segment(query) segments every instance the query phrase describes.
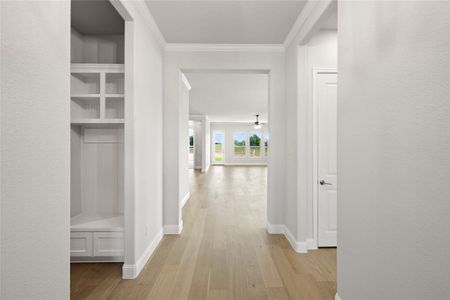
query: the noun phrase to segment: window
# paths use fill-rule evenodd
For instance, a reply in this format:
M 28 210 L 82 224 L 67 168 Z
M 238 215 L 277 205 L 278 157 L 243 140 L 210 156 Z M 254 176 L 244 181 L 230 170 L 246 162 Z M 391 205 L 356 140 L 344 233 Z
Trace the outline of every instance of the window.
M 267 132 L 264 136 L 264 152 L 265 154 L 263 155 L 267 156 L 268 155 L 268 151 L 269 135 Z
M 251 134 L 249 139 L 250 149 L 250 156 L 253 157 L 259 157 L 261 154 L 261 134 L 258 132 L 256 132 Z
M 234 155 L 240 157 L 245 157 L 246 155 L 246 134 L 244 133 L 234 133 Z
M 215 132 L 214 135 L 214 162 L 220 163 L 223 162 L 224 158 L 224 133 L 222 132 Z

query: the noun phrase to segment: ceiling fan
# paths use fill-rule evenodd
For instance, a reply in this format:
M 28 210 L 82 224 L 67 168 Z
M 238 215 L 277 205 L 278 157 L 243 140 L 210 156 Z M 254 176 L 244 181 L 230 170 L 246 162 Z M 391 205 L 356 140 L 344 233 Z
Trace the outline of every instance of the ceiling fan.
M 254 128 L 257 129 L 261 129 L 263 124 L 265 124 L 260 122 L 259 121 L 259 114 L 257 114 L 256 117 L 256 121 L 254 123 Z

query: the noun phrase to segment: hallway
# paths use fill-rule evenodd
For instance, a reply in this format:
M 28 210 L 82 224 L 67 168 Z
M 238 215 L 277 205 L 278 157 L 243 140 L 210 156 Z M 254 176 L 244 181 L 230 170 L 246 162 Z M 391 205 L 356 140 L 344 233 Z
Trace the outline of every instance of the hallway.
M 191 197 L 183 209 L 184 228 L 181 236 L 165 236 L 152 258 L 136 280 L 121 280 L 121 264 L 71 264 L 71 299 L 100 299 L 104 298 L 117 299 L 333 299 L 336 292 L 335 276 L 336 264 L 336 249 L 322 249 L 303 254 L 295 253 L 283 235 L 268 235 L 265 230 L 266 210 L 266 185 L 267 167 L 226 167 L 216 166 L 211 168 L 207 174 L 191 171 Z

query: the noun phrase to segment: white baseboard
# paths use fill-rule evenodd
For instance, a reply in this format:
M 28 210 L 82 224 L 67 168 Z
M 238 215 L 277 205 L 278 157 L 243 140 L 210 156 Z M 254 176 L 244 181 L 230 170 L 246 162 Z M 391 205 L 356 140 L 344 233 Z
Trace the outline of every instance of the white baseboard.
M 308 251 L 309 250 L 316 250 L 318 249 L 317 244 L 314 239 L 310 238 L 308 239 L 306 239 L 306 243 Z
M 184 197 L 182 201 L 182 207 L 184 207 L 184 206 L 189 199 L 190 197 L 190 192 L 188 192 Z
M 294 236 L 287 227 L 283 224 L 271 224 L 267 223 L 266 228 L 268 233 L 271 234 L 284 234 L 284 235 L 296 253 L 307 253 L 308 247 L 308 240 L 303 242 L 301 241 L 296 241 L 295 237 Z
M 163 236 L 163 230 L 161 229 L 154 238 L 141 256 L 136 262 L 135 264 L 124 264 L 122 270 L 122 278 L 125 279 L 136 279 L 152 255 L 159 244 Z
M 261 162 L 263 163 L 225 163 L 222 165 L 227 166 L 267 166 L 267 163 Z
M 181 220 L 179 225 L 164 225 L 164 234 L 181 234 L 181 233 L 183 229 L 183 221 Z
M 209 170 L 210 166 L 209 164 L 204 170 L 202 167 L 201 172 L 204 173 L 205 173 Z
M 284 225 L 282 224 L 273 224 L 267 223 L 266 226 L 267 232 L 270 234 L 284 234 Z
M 336 292 L 335 299 L 336 300 L 342 300 L 342 299 Z
M 307 247 L 306 242 L 296 241 L 295 237 L 294 236 L 286 226 L 284 228 L 285 231 L 284 234 L 287 239 L 291 245 L 295 252 L 300 253 L 307 253 Z

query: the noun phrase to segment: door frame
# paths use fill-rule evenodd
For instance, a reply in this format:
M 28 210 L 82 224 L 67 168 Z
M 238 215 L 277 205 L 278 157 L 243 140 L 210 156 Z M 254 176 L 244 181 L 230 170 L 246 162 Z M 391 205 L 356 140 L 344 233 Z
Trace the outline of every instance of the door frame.
M 195 170 L 196 156 L 196 147 L 195 130 L 194 125 L 192 125 L 192 128 L 189 124 L 188 126 L 188 130 L 191 129 L 192 129 L 193 133 L 193 154 L 192 169 Z M 190 151 L 190 136 L 188 132 L 189 143 L 188 144 L 189 150 L 187 151 Z M 187 121 L 190 122 L 191 120 Z M 189 169 L 191 169 L 190 167 Z
M 312 93 L 312 187 L 313 217 L 313 249 L 318 249 L 318 223 L 319 219 L 318 210 L 318 145 L 318 98 L 317 87 L 318 76 L 322 74 L 338 74 L 337 69 L 335 68 L 313 68 L 313 72 Z
M 219 165 L 217 166 L 223 165 L 221 166 L 225 165 L 226 161 L 225 153 L 226 141 L 226 134 L 225 130 L 221 130 L 219 129 L 217 130 L 215 129 L 210 132 L 212 132 L 211 137 L 211 154 L 212 152 L 211 159 L 211 165 Z M 215 134 L 218 133 L 222 133 L 223 135 L 223 146 L 222 144 L 223 150 L 223 158 L 222 162 L 216 162 L 215 159 Z

